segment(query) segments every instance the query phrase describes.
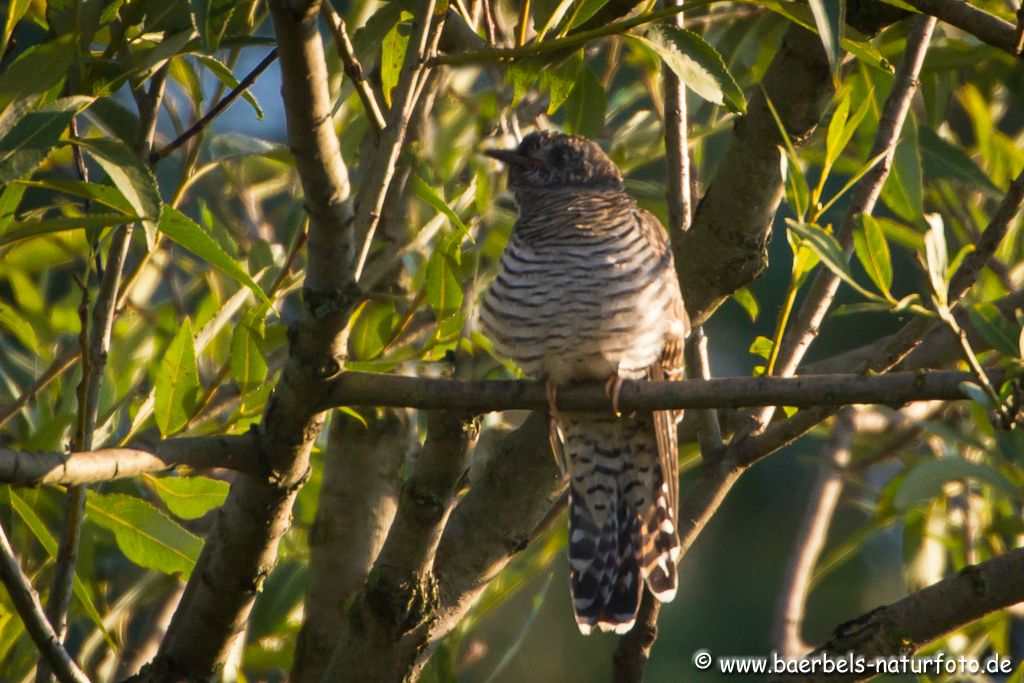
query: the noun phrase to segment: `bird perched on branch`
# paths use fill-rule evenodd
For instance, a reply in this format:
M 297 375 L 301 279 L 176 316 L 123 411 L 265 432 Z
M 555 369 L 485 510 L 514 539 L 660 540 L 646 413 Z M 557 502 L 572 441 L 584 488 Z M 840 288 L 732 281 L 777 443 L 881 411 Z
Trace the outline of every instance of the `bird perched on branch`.
M 671 601 L 677 590 L 676 562 L 680 551 L 676 527 L 678 463 L 676 425 L 681 413 L 668 411 L 621 416 L 618 410 L 618 392 L 622 379 L 673 379 L 682 377 L 683 345 L 689 327 L 666 233 L 656 217 L 641 209 L 625 191 L 621 172 L 595 142 L 576 136 L 544 131 L 528 134 L 515 150 L 488 150 L 486 154 L 508 165 L 508 186 L 521 211 L 501 260 L 499 272 L 483 299 L 481 319 L 497 350 L 517 362 L 527 376 L 547 379 L 553 450 L 569 481 L 569 560 L 576 621 L 585 635 L 595 628 L 625 633 L 634 625 L 644 582 L 659 601 Z M 606 379 L 615 414 L 558 412 L 556 405 L 558 385 L 573 381 Z

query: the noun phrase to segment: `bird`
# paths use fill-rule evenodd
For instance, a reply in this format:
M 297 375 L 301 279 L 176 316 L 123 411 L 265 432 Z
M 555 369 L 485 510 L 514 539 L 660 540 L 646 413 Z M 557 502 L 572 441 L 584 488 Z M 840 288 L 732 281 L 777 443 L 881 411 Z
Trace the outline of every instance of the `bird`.
M 625 190 L 622 173 L 596 142 L 581 136 L 546 130 L 529 133 L 515 149 L 488 149 L 483 153 L 502 162 L 508 170 L 508 187 L 520 211 L 499 262 L 496 276 L 482 297 L 479 321 L 497 352 L 513 360 L 526 376 L 545 380 L 549 404 L 551 442 L 555 457 L 568 479 L 568 552 L 571 591 L 577 627 L 587 636 L 595 629 L 624 634 L 634 626 L 645 583 L 656 599 L 666 603 L 676 596 L 678 581 L 676 563 L 681 552 L 676 524 L 678 501 L 678 411 L 619 414 L 617 393 L 624 379 L 678 379 L 683 377 L 683 350 L 689 326 L 666 231 L 656 217 L 640 207 Z M 606 413 L 559 411 L 556 406 L 558 385 L 604 379 L 614 410 Z

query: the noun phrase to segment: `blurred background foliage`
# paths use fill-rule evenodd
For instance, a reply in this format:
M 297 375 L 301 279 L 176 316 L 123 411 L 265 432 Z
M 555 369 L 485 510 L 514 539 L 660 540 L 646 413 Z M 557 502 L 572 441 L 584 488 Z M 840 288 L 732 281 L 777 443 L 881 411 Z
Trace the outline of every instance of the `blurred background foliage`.
M 167 65 L 168 83 L 153 150 L 177 138 L 265 57 L 275 42 L 263 2 L 13 0 L 6 3 L 0 87 L 0 446 L 29 450 L 65 450 L 77 413 L 79 307 L 84 286 L 94 292 L 113 227 L 144 219 L 134 235 L 102 390 L 96 445 L 117 445 L 139 435 L 242 433 L 260 419 L 286 350 L 285 327 L 298 311 L 305 227 L 301 192 L 286 145 L 276 65 L 196 138 L 152 164 L 135 153 L 139 122 L 129 90 Z M 630 193 L 665 221 L 660 70 L 675 48 L 682 72 L 708 79 L 701 94 L 689 91 L 692 170 L 701 182 L 710 179 L 735 121 L 793 20 L 828 32 L 805 4 L 754 0 L 716 3 L 687 13 L 687 45 L 653 35 L 606 38 L 559 56 L 451 67 L 434 76 L 442 81 L 404 150 L 410 172 L 398 197 L 393 196 L 364 277 L 369 295 L 352 321 L 349 368 L 386 372 L 447 375 L 454 350 L 472 355 L 477 379 L 516 375 L 471 324 L 477 296 L 489 279 L 516 217 L 496 164 L 478 154 L 484 145 L 507 145 L 537 124 L 595 137 L 624 171 Z M 825 358 L 877 339 L 930 304 L 922 260 L 928 212 L 941 214 L 950 261 L 977 236 L 1009 181 L 1024 167 L 1024 73 L 1018 60 L 940 24 L 873 225 L 866 225 L 837 310 L 828 320 L 809 360 Z M 922 421 L 923 435 L 892 445 L 874 438 L 859 442 L 810 601 L 804 638 L 821 642 L 836 624 L 1018 544 L 1022 535 L 1020 434 L 993 430 L 982 404 L 939 406 Z M 215 472 L 203 477 L 144 477 L 91 487 L 71 615 L 70 649 L 97 680 L 110 680 L 143 662 L 133 652 L 153 643 L 150 629 L 177 599 L 231 475 Z M 707 325 L 715 375 L 763 373 L 786 310 L 800 295 L 809 270 L 827 256 L 829 227 L 843 216 L 848 182 L 862 172 L 907 34 L 903 22 L 870 39 L 844 27 L 841 44 L 856 55 L 835 70 L 838 94 L 817 135 L 790 158 L 786 200 L 776 219 L 768 272 L 722 307 Z M 717 680 L 692 668 L 689 656 L 700 647 L 718 654 L 765 654 L 780 581 L 817 465 L 823 431 L 787 449 L 745 476 L 682 563 L 680 596 L 663 611 L 648 680 Z M 606 677 L 614 638 L 578 636 L 568 599 L 564 520 L 558 520 L 492 584 L 423 674 L 426 681 L 594 680 Z M 322 462 L 316 456 L 313 477 L 302 492 L 276 568 L 262 587 L 245 640 L 225 675 L 240 680 L 281 680 L 288 669 L 303 611 L 309 530 L 316 508 Z M 369 79 L 387 100 L 409 36 L 410 6 L 402 0 L 337 2 Z M 50 584 L 63 497 L 59 489 L 0 488 L 0 512 L 25 569 L 40 591 Z M 984 361 L 1017 362 L 1021 321 L 993 310 L 991 303 L 1020 289 L 1023 243 L 1018 220 L 967 302 L 990 347 Z M 328 50 L 337 129 L 354 187 L 359 187 L 361 154 L 374 133 L 335 52 Z M 1023 625 L 1012 609 L 964 628 L 939 644 L 950 652 L 1024 655 Z M 29 678 L 38 655 L 4 593 L 0 593 L 0 680 Z M 557 36 L 583 24 L 603 2 L 543 0 L 533 3 L 526 31 Z M 497 2 L 491 7 L 492 41 L 509 45 L 518 29 L 519 3 Z M 477 458 L 521 415 L 488 415 Z M 683 494 L 698 458 L 695 445 L 683 445 Z M 979 4 L 1009 20 L 1013 4 L 992 0 Z M 23 405 L 15 403 L 43 376 L 53 378 Z M 346 411 L 332 419 L 375 420 L 373 411 Z M 83 150 L 88 181 L 77 172 L 73 148 Z M 453 5 L 472 20 L 481 10 L 472 2 Z

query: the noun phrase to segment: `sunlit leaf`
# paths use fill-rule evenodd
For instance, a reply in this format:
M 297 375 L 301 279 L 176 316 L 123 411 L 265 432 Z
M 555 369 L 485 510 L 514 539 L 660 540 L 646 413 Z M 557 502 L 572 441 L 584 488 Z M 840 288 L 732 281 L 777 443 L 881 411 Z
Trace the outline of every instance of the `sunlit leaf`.
M 44 178 L 35 180 L 18 181 L 18 185 L 25 187 L 31 187 L 47 189 L 82 198 L 121 212 L 134 218 L 134 210 L 130 203 L 125 199 L 123 194 L 114 186 L 68 179 L 52 178 Z
M 267 376 L 268 368 L 264 353 L 262 335 L 254 328 L 252 319 L 245 319 L 234 328 L 231 341 L 231 364 L 232 372 L 239 389 L 243 393 L 250 391 L 264 382 Z
M 223 504 L 230 488 L 227 482 L 200 476 L 173 476 L 159 477 L 147 476 L 146 481 L 173 514 L 183 519 L 197 519 Z
M 207 55 L 196 55 L 197 59 L 229 90 L 233 90 L 239 86 L 239 82 L 228 67 L 215 58 Z M 250 88 L 243 91 L 242 96 L 251 106 L 255 112 L 258 119 L 263 120 L 263 111 L 259 103 Z
M 747 287 L 742 287 L 734 292 L 732 295 L 733 300 L 745 311 L 750 318 L 751 322 L 756 322 L 759 315 L 759 306 L 757 300 Z
M 859 226 L 854 232 L 854 242 L 855 252 L 867 274 L 885 297 L 891 299 L 890 291 L 892 284 L 893 275 L 890 250 L 882 228 L 874 218 L 867 214 L 861 214 L 859 222 Z
M 917 142 L 917 132 L 911 116 L 905 123 L 904 131 L 896 147 L 891 170 L 882 190 L 882 198 L 891 210 L 908 222 L 917 222 L 923 213 L 923 179 L 922 164 Z
M 354 314 L 354 320 L 349 337 L 349 348 L 352 359 L 358 361 L 369 361 L 375 359 L 394 335 L 398 324 L 398 316 L 394 303 L 390 301 L 369 301 Z M 428 271 L 428 279 L 432 275 Z M 446 282 L 441 286 L 448 286 Z
M 929 226 L 929 231 L 924 235 L 925 257 L 929 277 L 934 294 L 938 297 L 941 304 L 945 304 L 948 288 L 946 277 L 948 266 L 948 255 L 942 218 L 937 214 L 926 214 L 925 219 Z
M 460 309 L 463 301 L 463 291 L 459 276 L 459 264 L 461 260 L 461 235 L 453 231 L 443 237 L 433 251 L 427 264 L 426 279 L 427 300 L 439 321 L 452 315 Z
M 0 327 L 4 328 L 14 335 L 23 346 L 30 351 L 36 351 L 39 347 L 39 343 L 34 330 L 32 326 L 26 321 L 13 309 L 5 303 L 0 302 Z
M 835 274 L 861 294 L 870 299 L 877 299 L 878 297 L 857 283 L 852 273 L 842 248 L 833 236 L 815 225 L 802 223 L 787 218 L 787 225 L 815 251 L 823 263 Z
M 202 227 L 173 207 L 165 206 L 160 216 L 159 231 L 176 243 L 185 248 L 215 268 L 252 290 L 263 303 L 270 303 L 266 293 L 238 263 L 230 257 Z
M 83 216 L 71 216 L 52 219 L 29 221 L 8 221 L 7 229 L 0 237 L 0 246 L 26 239 L 47 234 L 80 229 L 97 229 L 134 222 L 139 218 L 135 216 L 126 216 L 122 214 L 90 214 Z
M 201 389 L 199 379 L 190 320 L 186 318 L 168 348 L 160 362 L 154 387 L 154 414 L 156 423 L 162 435 L 167 436 L 183 428 L 198 407 Z
M 88 138 L 75 141 L 96 160 L 134 209 L 137 215 L 142 217 L 148 245 L 151 250 L 154 246 L 156 234 L 156 221 L 160 215 L 162 202 L 153 173 L 125 143 L 109 138 Z
M 746 111 L 746 103 L 742 92 L 719 53 L 708 43 L 696 33 L 675 27 L 662 25 L 649 28 L 638 36 L 658 54 L 666 64 L 687 87 L 703 98 L 717 104 L 726 106 L 730 111 L 741 113 Z
M 381 59 L 380 74 L 384 99 L 389 108 L 392 104 L 391 96 L 394 87 L 398 84 L 405 55 L 408 46 L 411 29 L 407 21 L 413 15 L 403 11 L 398 21 L 385 36 L 381 44 Z
M 184 578 L 188 578 L 203 546 L 202 540 L 189 532 L 149 503 L 139 498 L 122 494 L 101 494 L 90 492 L 86 502 L 89 519 L 98 525 L 113 532 L 119 549 L 131 561 L 139 566 L 169 574 L 181 574 Z

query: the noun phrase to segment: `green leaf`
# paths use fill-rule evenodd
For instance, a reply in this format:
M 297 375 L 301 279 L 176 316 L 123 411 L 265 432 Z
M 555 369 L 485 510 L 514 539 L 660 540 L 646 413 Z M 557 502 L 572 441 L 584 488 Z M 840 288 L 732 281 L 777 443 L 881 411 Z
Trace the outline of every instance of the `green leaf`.
M 72 118 L 91 103 L 92 98 L 84 97 L 69 97 L 59 99 L 36 110 L 26 113 L 0 140 L 0 185 L 5 185 L 17 179 L 28 177 L 60 142 L 61 137 L 68 127 Z
M 962 147 L 953 144 L 943 139 L 933 129 L 922 125 L 917 133 L 924 172 L 929 178 L 944 178 L 966 186 L 980 190 L 993 197 L 1001 197 L 1002 193 L 989 177 L 966 153 Z
M 51 31 L 58 36 L 71 35 L 77 37 L 79 48 L 86 51 L 98 28 L 104 4 L 103 0 L 47 0 L 45 15 Z
M 426 281 L 427 299 L 439 321 L 459 311 L 463 300 L 463 292 L 459 276 L 459 264 L 461 260 L 461 246 L 462 236 L 454 231 L 443 236 L 429 257 L 426 273 Z
M 986 342 L 993 348 L 1009 358 L 1020 358 L 1019 342 L 1021 333 L 1013 323 L 1006 319 L 995 305 L 989 302 L 984 302 L 968 308 L 968 312 L 972 325 Z
M 742 287 L 731 294 L 733 299 L 747 314 L 750 318 L 751 322 L 756 322 L 759 315 L 759 304 L 754 296 L 747 287 Z
M 196 55 L 197 58 L 227 89 L 232 90 L 239 86 L 239 82 L 228 67 L 215 58 L 207 55 Z M 264 113 L 258 101 L 251 91 L 251 88 L 242 91 L 242 97 L 250 104 L 259 120 L 263 119 Z
M 748 350 L 749 353 L 767 360 L 771 355 L 774 344 L 772 340 L 767 337 L 758 335 L 751 344 Z
M 47 234 L 77 229 L 96 229 L 135 222 L 139 217 L 120 214 L 88 214 L 83 216 L 70 216 L 52 219 L 29 221 L 10 221 L 7 226 L 7 230 L 0 236 L 0 247 L 17 241 Z
M 834 76 L 838 76 L 842 58 L 842 50 L 841 46 L 845 22 L 846 6 L 845 0 L 808 0 L 808 4 L 811 10 L 818 33 L 832 69 Z
M 159 193 L 156 179 L 152 172 L 124 142 L 110 138 L 89 138 L 74 141 L 96 160 L 134 209 L 137 215 L 143 218 L 142 222 L 145 232 L 148 246 L 151 250 L 155 246 L 156 230 L 156 221 L 161 212 L 162 201 Z
M 577 75 L 576 83 L 565 103 L 565 128 L 568 132 L 582 135 L 593 138 L 599 138 L 604 134 L 606 107 L 605 90 L 593 70 L 587 63 L 583 62 Z
M 387 107 L 392 106 L 391 93 L 399 81 L 411 30 L 407 21 L 413 17 L 410 13 L 403 11 L 400 16 L 398 21 L 385 36 L 381 44 L 381 57 L 380 74 L 382 86 L 382 91 Z
M 0 301 L 0 327 L 6 328 L 9 332 L 13 334 L 24 347 L 30 351 L 35 352 L 39 347 L 38 339 L 32 326 L 27 322 L 21 318 L 15 310 Z
M 235 0 L 188 0 L 189 13 L 194 27 L 199 34 L 203 50 L 212 53 L 219 49 L 225 30 L 235 8 Z
M 160 362 L 154 388 L 154 417 L 161 434 L 165 437 L 178 431 L 185 426 L 198 407 L 201 390 L 193 341 L 190 319 L 186 317 Z
M 418 198 L 448 218 L 453 228 L 454 228 L 464 235 L 468 234 L 468 229 L 458 215 L 453 211 L 448 203 L 438 191 L 419 176 L 415 174 L 412 179 L 412 187 L 414 192 Z
M 7 46 L 16 24 L 22 19 L 32 0 L 8 0 L 6 18 L 3 31 L 0 35 L 0 45 Z
M 505 82 L 511 84 L 513 89 L 513 97 L 511 106 L 516 107 L 524 94 L 532 91 L 539 79 L 543 68 L 543 62 L 538 58 L 527 58 L 513 61 L 507 68 L 504 76 Z
M 923 187 L 922 164 L 918 148 L 916 127 L 912 118 L 908 117 L 901 137 L 895 151 L 891 170 L 882 190 L 881 197 L 892 211 L 905 220 L 912 223 L 917 222 L 923 213 Z
M 861 214 L 859 222 L 859 228 L 854 231 L 854 242 L 855 252 L 866 272 L 882 294 L 888 299 L 892 299 L 890 291 L 893 279 L 891 256 L 888 243 L 879 222 L 867 214 Z
M 743 93 L 719 53 L 697 33 L 672 26 L 661 25 L 650 27 L 638 36 L 657 53 L 683 84 L 701 97 L 716 104 L 723 105 L 734 113 L 745 113 L 746 105 Z
M 25 187 L 19 184 L 12 184 L 4 188 L 0 194 L 0 235 L 6 233 L 9 225 L 12 221 L 24 195 Z
M 160 571 L 169 574 L 180 574 L 187 580 L 203 547 L 202 540 L 189 532 L 149 503 L 139 498 L 122 494 L 100 494 L 89 492 L 86 505 L 90 520 L 114 533 L 118 547 L 130 561 L 144 568 Z
M 1020 497 L 1018 488 L 1000 472 L 989 465 L 971 462 L 957 457 L 945 457 L 926 461 L 910 470 L 893 500 L 894 506 L 900 510 L 908 510 L 941 495 L 943 487 L 947 482 L 963 479 L 970 479 L 990 486 L 1016 499 Z
M 580 0 L 576 4 L 574 9 L 563 29 L 559 30 L 559 36 L 562 36 L 585 23 L 607 4 L 610 0 Z
M 263 349 L 263 341 L 262 334 L 255 330 L 251 319 L 247 319 L 235 327 L 233 333 L 231 341 L 231 364 L 232 372 L 241 393 L 247 393 L 264 382 L 267 376 L 268 368 Z
M 931 286 L 935 295 L 939 298 L 939 302 L 944 306 L 946 301 L 948 290 L 946 275 L 948 268 L 948 255 L 942 218 L 937 214 L 926 214 L 925 219 L 929 226 L 929 231 L 924 235 L 925 257 Z
M 833 236 L 815 225 L 797 222 L 786 218 L 787 226 L 800 237 L 819 257 L 826 267 L 861 294 L 870 299 L 877 300 L 879 297 L 866 289 L 856 282 L 851 272 L 843 249 Z
M 131 217 L 136 220 L 133 208 L 120 191 L 114 186 L 68 179 L 52 178 L 45 178 L 36 180 L 24 180 L 16 182 L 19 186 L 41 188 L 59 192 L 86 199 L 92 202 L 114 209 Z
M 397 331 L 398 322 L 398 315 L 393 302 L 389 301 L 369 301 L 362 305 L 354 316 L 354 320 L 349 338 L 349 351 L 352 359 L 358 361 L 368 361 L 376 359 Z
M 8 119 L 35 106 L 40 96 L 47 92 L 64 79 L 75 55 L 74 35 L 65 35 L 48 42 L 28 48 L 12 63 L 5 67 L 0 78 L 0 131 L 6 131 L 12 123 Z
M 576 78 L 584 59 L 582 49 L 573 53 L 561 62 L 543 69 L 540 73 L 540 88 L 549 93 L 549 102 L 546 115 L 551 116 L 565 103 L 576 84 Z
M 166 205 L 160 215 L 159 231 L 176 243 L 185 248 L 215 268 L 253 291 L 262 303 L 269 304 L 269 299 L 264 291 L 238 263 L 231 258 L 203 228 L 179 211 Z
M 35 511 L 12 487 L 8 487 L 11 507 L 26 525 L 47 553 L 51 560 L 55 561 L 58 555 L 58 544 L 42 520 Z M 73 593 L 85 611 L 88 617 L 103 635 L 108 645 L 116 652 L 120 649 L 104 624 L 90 592 L 76 570 L 73 576 Z
M 873 44 L 864 36 L 849 26 L 845 26 L 841 42 L 842 49 L 851 53 L 866 64 L 890 73 L 894 71 L 892 64 L 887 61 Z M 816 21 L 809 7 L 791 2 L 784 2 L 777 0 L 740 0 L 745 4 L 763 7 L 770 10 L 811 31 L 817 32 Z
M 180 477 L 176 476 L 159 477 L 147 476 L 146 481 L 173 514 L 183 519 L 198 519 L 213 509 L 223 505 L 230 487 L 226 482 L 199 476 Z

